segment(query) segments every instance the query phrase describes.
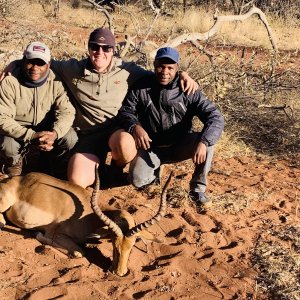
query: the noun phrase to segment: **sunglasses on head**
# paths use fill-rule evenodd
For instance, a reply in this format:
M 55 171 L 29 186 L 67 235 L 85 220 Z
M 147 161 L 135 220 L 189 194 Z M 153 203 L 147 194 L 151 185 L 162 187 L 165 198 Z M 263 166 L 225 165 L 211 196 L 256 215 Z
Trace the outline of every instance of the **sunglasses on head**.
M 90 45 L 89 43 L 89 48 L 93 51 L 99 51 L 100 49 L 101 48 L 103 52 L 107 53 L 112 51 L 113 47 L 108 45 L 100 45 L 92 43 Z

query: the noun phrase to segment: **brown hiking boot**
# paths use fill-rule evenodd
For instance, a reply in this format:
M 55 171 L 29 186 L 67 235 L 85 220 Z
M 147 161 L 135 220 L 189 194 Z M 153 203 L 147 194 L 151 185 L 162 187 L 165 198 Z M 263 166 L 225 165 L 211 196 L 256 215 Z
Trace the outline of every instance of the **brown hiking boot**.
M 11 177 L 16 176 L 17 176 L 21 175 L 22 171 L 23 162 L 22 157 L 21 157 L 18 162 L 6 168 L 6 174 Z

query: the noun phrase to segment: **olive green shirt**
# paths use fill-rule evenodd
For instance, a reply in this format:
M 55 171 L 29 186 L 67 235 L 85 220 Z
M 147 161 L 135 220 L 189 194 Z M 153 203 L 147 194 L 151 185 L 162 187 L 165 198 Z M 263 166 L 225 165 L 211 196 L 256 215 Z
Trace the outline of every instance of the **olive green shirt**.
M 45 83 L 39 87 L 27 87 L 21 83 L 23 76 L 20 66 L 14 70 L 13 74 L 4 78 L 0 84 L 0 134 L 24 140 L 24 142 L 30 141 L 35 132 L 31 127 L 39 124 L 50 110 L 54 111 L 55 118 L 52 129 L 56 131 L 58 139 L 64 136 L 72 126 L 75 116 L 75 110 L 69 99 L 62 83 L 51 70 Z
M 120 59 L 114 57 L 107 73 L 103 74 L 96 72 L 88 58 L 80 60 L 72 59 L 65 61 L 51 61 L 51 69 L 61 77 L 69 92 L 70 97 L 76 109 L 76 115 L 74 123 L 74 127 L 78 130 L 87 131 L 96 130 L 100 128 L 106 127 L 111 125 L 116 115 L 129 88 L 139 79 L 150 72 L 143 69 L 132 62 L 124 62 Z

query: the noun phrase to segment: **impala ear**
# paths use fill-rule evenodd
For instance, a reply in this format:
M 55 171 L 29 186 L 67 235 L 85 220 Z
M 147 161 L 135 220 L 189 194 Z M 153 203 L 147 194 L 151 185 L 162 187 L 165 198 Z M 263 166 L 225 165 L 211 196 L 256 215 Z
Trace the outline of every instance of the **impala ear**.
M 93 233 L 90 234 L 86 236 L 86 239 L 89 240 L 95 240 L 106 239 L 111 237 L 111 231 L 106 225 L 105 227 L 99 228 Z
M 151 233 L 150 232 L 146 230 L 143 230 L 139 232 L 136 235 L 136 237 L 139 237 L 146 240 L 151 241 L 158 243 L 163 243 L 164 241 L 157 238 Z

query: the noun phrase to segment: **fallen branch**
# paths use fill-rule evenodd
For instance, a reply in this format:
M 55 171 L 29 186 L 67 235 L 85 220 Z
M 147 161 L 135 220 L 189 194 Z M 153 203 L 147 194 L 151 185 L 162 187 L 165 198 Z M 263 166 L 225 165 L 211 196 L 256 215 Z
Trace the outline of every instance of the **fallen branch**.
M 258 108 L 264 108 L 279 109 L 285 109 L 287 107 L 286 104 L 278 105 L 262 104 L 258 105 Z
M 286 116 L 292 121 L 294 120 L 294 111 L 292 107 L 288 105 L 284 104 L 280 105 L 261 104 L 257 106 L 259 107 L 257 108 L 268 108 L 278 110 L 283 110 Z M 288 111 L 289 109 L 290 113 L 289 115 Z
M 257 7 L 253 6 L 246 14 L 240 15 L 218 16 L 214 16 L 215 22 L 213 26 L 212 26 L 210 30 L 204 33 L 190 33 L 184 34 L 173 39 L 160 46 L 163 47 L 176 47 L 184 43 L 195 41 L 204 41 L 208 40 L 212 37 L 217 33 L 218 33 L 221 27 L 222 23 L 230 21 L 243 21 L 247 19 L 253 15 L 253 14 L 257 14 L 263 23 L 267 30 L 270 41 L 274 52 L 277 52 L 277 46 L 274 39 L 272 31 L 267 21 L 265 14 Z M 152 60 L 155 56 L 157 49 L 151 51 L 149 55 Z

